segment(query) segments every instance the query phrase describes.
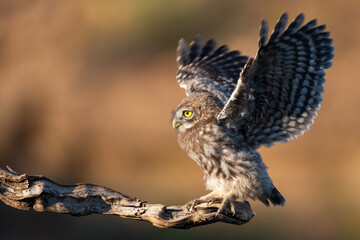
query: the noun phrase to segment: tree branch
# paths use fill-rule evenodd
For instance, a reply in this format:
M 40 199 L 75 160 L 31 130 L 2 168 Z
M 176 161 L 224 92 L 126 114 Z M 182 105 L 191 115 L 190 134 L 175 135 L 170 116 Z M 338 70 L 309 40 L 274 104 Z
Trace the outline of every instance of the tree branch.
M 82 216 L 92 214 L 107 214 L 116 215 L 125 218 L 151 222 L 154 226 L 162 228 L 180 228 L 184 229 L 217 222 L 221 222 L 235 224 L 244 224 L 251 220 L 254 215 L 248 202 L 236 202 L 236 216 L 230 216 L 223 214 L 215 215 L 220 204 L 214 204 L 208 205 L 205 203 L 198 205 L 191 211 L 186 210 L 185 206 L 171 206 L 167 207 L 161 204 L 149 204 L 136 198 L 132 198 L 108 188 L 96 185 L 90 184 L 60 185 L 43 176 L 29 176 L 25 174 L 19 175 L 9 168 L 9 170 L 0 169 L 0 200 L 9 206 L 23 210 L 29 210 L 33 209 L 40 212 L 44 211 Z

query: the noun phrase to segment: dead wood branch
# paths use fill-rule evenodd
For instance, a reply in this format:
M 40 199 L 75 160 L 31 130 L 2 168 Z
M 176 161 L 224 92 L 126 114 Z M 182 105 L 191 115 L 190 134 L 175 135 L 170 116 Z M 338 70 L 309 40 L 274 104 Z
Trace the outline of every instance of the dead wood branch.
M 44 211 L 82 216 L 92 214 L 107 214 L 116 215 L 126 218 L 151 222 L 154 226 L 162 228 L 180 228 L 184 229 L 217 222 L 221 222 L 235 224 L 243 224 L 251 220 L 254 215 L 248 203 L 236 202 L 236 216 L 229 216 L 222 214 L 215 216 L 219 206 L 218 204 L 203 204 L 197 205 L 193 211 L 186 210 L 185 206 L 171 206 L 167 207 L 161 204 L 150 204 L 136 198 L 132 198 L 108 188 L 96 185 L 90 184 L 60 185 L 43 176 L 29 176 L 25 174 L 19 175 L 14 172 L 10 169 L 6 170 L 0 168 L 0 200 L 9 206 L 23 210 L 28 210 L 33 209 L 40 212 Z

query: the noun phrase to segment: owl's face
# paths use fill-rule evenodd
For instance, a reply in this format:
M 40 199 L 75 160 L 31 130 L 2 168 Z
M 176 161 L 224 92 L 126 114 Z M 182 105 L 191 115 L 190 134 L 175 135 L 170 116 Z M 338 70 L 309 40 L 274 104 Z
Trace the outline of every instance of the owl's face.
M 222 107 L 218 100 L 212 96 L 208 94 L 195 94 L 183 99 L 176 109 L 174 110 L 173 115 L 173 123 L 172 121 L 173 128 L 180 132 L 183 132 L 193 127 L 201 122 L 206 122 L 210 120 L 215 120 L 217 115 L 220 111 Z
M 188 106 L 179 106 L 174 112 L 173 116 L 173 120 L 172 124 L 174 129 L 176 129 L 180 132 L 182 132 L 192 127 L 198 122 L 201 115 L 200 109 L 195 109 L 194 107 Z

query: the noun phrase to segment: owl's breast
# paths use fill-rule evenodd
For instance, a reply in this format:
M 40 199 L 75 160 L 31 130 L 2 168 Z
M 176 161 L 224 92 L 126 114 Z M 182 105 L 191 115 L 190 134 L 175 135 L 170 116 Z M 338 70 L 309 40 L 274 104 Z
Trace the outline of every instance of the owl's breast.
M 195 130 L 190 128 L 189 130 L 179 134 L 178 139 L 179 144 L 189 157 L 197 163 L 208 176 L 215 170 L 217 166 L 221 165 L 221 160 L 225 153 L 228 154 L 233 145 L 231 141 L 222 128 L 215 124 L 211 125 L 205 125 L 202 127 Z
M 252 165 L 262 159 L 255 151 L 242 143 L 242 138 L 234 133 L 223 127 L 216 124 L 205 124 L 200 128 L 188 129 L 192 131 L 186 131 L 180 134 L 178 138 L 179 143 L 182 149 L 186 152 L 188 156 L 198 164 L 206 175 L 206 176 L 220 179 L 239 178 L 240 175 L 247 175 L 257 167 Z

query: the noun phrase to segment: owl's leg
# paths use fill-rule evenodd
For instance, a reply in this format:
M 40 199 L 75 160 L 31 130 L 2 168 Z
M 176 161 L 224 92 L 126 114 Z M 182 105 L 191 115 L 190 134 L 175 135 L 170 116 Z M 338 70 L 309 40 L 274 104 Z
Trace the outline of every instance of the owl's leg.
M 224 196 L 224 197 L 218 210 L 216 214 L 216 216 L 221 213 L 226 214 L 228 213 L 227 209 L 229 208 L 230 210 L 230 214 L 233 216 L 237 215 L 236 214 L 236 210 L 235 205 L 234 203 L 237 198 L 235 194 L 231 191 Z
M 193 211 L 196 206 L 202 203 L 208 203 L 214 199 L 218 199 L 218 194 L 213 191 L 214 192 L 210 192 L 210 193 L 199 198 L 191 201 L 185 204 L 186 209 L 189 211 Z

